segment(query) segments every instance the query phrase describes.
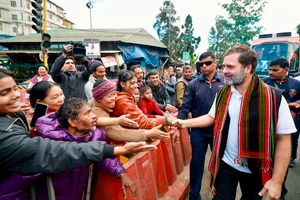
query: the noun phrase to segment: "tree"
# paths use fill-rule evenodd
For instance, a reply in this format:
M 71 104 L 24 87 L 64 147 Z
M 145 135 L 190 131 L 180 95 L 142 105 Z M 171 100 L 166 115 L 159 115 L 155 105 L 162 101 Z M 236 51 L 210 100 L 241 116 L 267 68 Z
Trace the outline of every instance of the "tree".
M 183 52 L 185 51 L 189 52 L 190 56 L 190 62 L 192 57 L 193 60 L 195 50 L 197 49 L 200 43 L 201 39 L 201 37 L 200 36 L 196 37 L 194 37 L 194 33 L 193 22 L 191 15 L 188 15 L 185 20 L 185 24 L 181 26 L 182 30 L 182 32 L 180 35 L 180 39 L 184 40 L 183 41 L 183 45 L 181 51 L 178 52 L 178 54 L 182 56 Z M 190 63 L 193 64 L 192 62 Z
M 176 38 L 178 38 L 180 31 L 179 27 L 175 25 L 176 23 L 180 18 L 176 15 L 176 11 L 174 5 L 169 1 L 165 1 L 163 2 L 163 6 L 164 7 L 160 8 L 160 12 L 156 17 L 156 21 L 153 26 L 153 27 L 156 31 L 161 42 L 168 47 L 169 47 L 169 34 L 170 36 L 170 49 L 174 49 L 173 42 Z M 169 15 L 171 15 L 170 18 L 170 24 L 169 21 Z
M 299 36 L 300 38 L 300 24 L 298 24 L 296 28 L 297 29 L 297 33 Z
M 215 27 L 210 28 L 209 43 L 209 49 L 213 51 L 217 51 L 219 59 L 223 55 L 226 50 L 236 44 L 243 44 L 250 45 L 252 39 L 261 32 L 262 27 L 255 25 L 261 20 L 263 9 L 268 1 L 265 0 L 232 0 L 231 3 L 225 3 L 220 6 L 227 11 L 228 15 L 227 19 L 222 16 L 217 16 Z
M 215 20 L 215 26 L 211 27 L 209 34 L 209 46 L 208 50 L 214 53 L 219 63 L 222 63 L 223 61 L 223 55 L 226 50 L 230 47 L 230 41 L 227 34 L 226 27 L 228 27 L 229 26 L 227 20 L 223 18 L 225 17 L 219 16 L 217 16 Z
M 186 51 L 193 54 L 196 48 L 197 49 L 201 39 L 200 37 L 194 37 L 193 35 L 194 27 L 193 29 L 192 17 L 189 15 L 186 17 L 185 24 L 181 26 L 181 30 L 176 24 L 180 18 L 176 15 L 176 11 L 174 6 L 169 0 L 164 0 L 162 9 L 160 7 L 160 13 L 156 17 L 156 21 L 153 26 L 153 27 L 157 32 L 160 41 L 168 47 L 170 54 L 174 60 L 179 61 L 181 60 L 183 52 Z M 170 24 L 169 21 L 169 14 L 171 14 L 170 17 Z M 170 40 L 170 45 L 168 44 Z

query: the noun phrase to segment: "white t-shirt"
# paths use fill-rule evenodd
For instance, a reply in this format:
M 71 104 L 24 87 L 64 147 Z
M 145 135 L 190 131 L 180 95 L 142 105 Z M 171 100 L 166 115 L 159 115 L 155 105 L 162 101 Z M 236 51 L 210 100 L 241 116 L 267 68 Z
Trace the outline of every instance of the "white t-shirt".
M 228 133 L 228 137 L 226 146 L 224 154 L 222 160 L 229 165 L 239 171 L 247 173 L 251 173 L 248 167 L 244 167 L 234 162 L 238 155 L 238 124 L 240 112 L 241 102 L 243 96 L 236 90 L 234 86 L 231 86 L 231 95 L 228 110 L 230 118 L 230 123 Z M 284 97 L 282 96 L 281 103 L 279 107 L 278 117 L 277 130 L 277 134 L 290 134 L 296 132 L 296 128 L 293 120 L 287 103 Z M 215 119 L 215 116 L 216 98 L 208 114 Z

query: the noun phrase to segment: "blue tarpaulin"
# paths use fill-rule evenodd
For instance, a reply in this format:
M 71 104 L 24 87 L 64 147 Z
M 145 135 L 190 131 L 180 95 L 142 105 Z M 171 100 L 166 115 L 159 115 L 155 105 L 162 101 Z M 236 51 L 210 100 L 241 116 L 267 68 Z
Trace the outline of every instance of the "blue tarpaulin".
M 150 65 L 154 67 L 155 68 L 159 67 L 162 65 L 161 60 L 161 56 L 163 56 L 167 55 L 167 50 L 165 49 L 154 48 L 141 46 L 132 44 L 126 44 L 122 43 L 124 44 L 117 44 L 117 47 L 122 51 L 122 55 L 125 62 L 130 62 L 143 61 L 148 65 Z

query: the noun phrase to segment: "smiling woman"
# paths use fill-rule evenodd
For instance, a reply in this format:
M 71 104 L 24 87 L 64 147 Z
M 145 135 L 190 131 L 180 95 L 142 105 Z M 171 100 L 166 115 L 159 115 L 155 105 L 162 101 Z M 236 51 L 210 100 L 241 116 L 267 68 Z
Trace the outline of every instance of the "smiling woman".
M 0 178 L 0 187 L 1 195 L 6 199 L 30 199 L 29 190 L 32 183 L 41 176 L 41 173 L 55 173 L 76 168 L 90 165 L 91 163 L 100 162 L 107 158 L 114 158 L 115 155 L 134 153 L 154 149 L 155 147 L 151 145 L 144 145 L 144 143 L 129 143 L 122 147 L 116 147 L 99 141 L 77 144 L 76 142 L 56 141 L 37 137 L 31 138 L 29 135 L 29 126 L 24 114 L 20 109 L 19 101 L 20 97 L 20 93 L 16 88 L 16 83 L 11 72 L 8 70 L 0 68 L 0 167 L 1 171 Z
M 10 113 L 16 112 L 19 111 L 20 107 L 19 103 L 20 95 L 19 91 L 17 90 L 17 86 L 15 81 L 14 81 L 12 72 L 8 70 L 4 69 L 0 69 L 0 97 L 1 95 L 0 102 L 0 115 L 4 116 Z
M 31 105 L 34 109 L 36 103 L 42 103 L 48 105 L 48 112 L 56 112 L 64 102 L 65 97 L 62 90 L 61 89 L 58 84 L 52 82 L 46 81 L 42 81 L 33 86 L 33 87 L 30 92 L 30 97 L 29 97 Z

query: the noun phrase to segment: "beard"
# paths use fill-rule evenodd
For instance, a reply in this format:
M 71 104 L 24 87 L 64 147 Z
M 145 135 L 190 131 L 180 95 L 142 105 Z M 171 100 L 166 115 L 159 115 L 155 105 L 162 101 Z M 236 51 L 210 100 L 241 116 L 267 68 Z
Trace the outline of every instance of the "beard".
M 241 69 L 237 74 L 229 76 L 227 75 L 224 76 L 227 77 L 231 77 L 231 80 L 226 80 L 226 79 L 224 80 L 225 84 L 230 85 L 241 85 L 243 82 L 245 78 L 245 74 L 244 69 Z

